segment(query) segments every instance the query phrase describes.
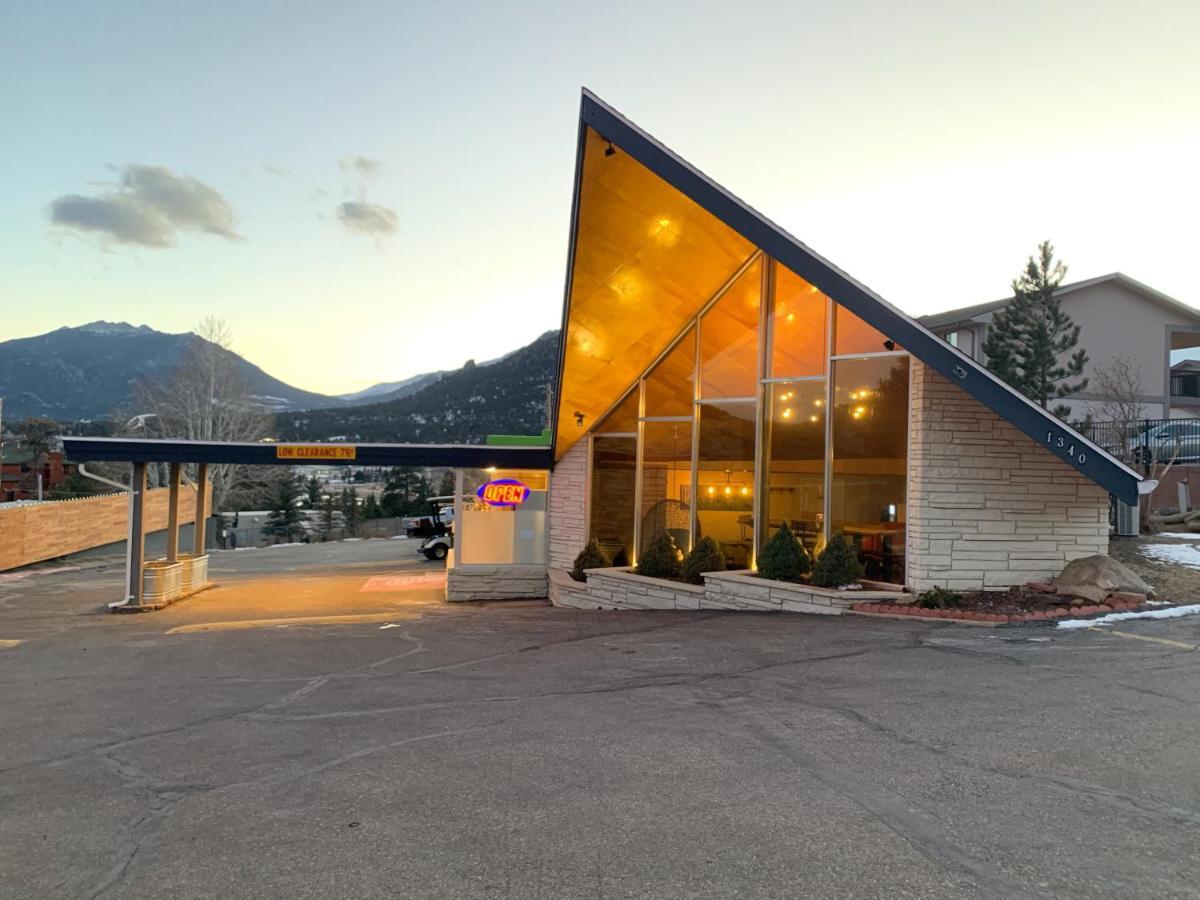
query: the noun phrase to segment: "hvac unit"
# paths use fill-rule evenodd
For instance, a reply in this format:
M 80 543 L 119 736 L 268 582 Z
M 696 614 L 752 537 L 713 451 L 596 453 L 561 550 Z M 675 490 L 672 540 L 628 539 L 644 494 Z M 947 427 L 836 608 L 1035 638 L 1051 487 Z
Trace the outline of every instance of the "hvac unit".
M 1132 505 L 1118 499 L 1116 503 L 1116 532 L 1118 536 L 1136 537 L 1139 533 L 1139 506 L 1137 502 Z

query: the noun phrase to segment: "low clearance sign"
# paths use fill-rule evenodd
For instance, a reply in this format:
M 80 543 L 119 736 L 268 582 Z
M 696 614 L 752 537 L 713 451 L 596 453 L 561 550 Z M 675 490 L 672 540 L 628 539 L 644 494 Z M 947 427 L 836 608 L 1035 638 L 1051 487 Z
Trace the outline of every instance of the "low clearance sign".
M 313 460 L 356 460 L 356 447 L 343 445 L 292 445 L 278 444 L 276 448 L 276 459 Z
M 477 491 L 477 497 L 489 506 L 500 506 L 515 507 L 523 504 L 530 494 L 530 488 L 523 483 L 515 479 L 496 479 L 480 486 Z

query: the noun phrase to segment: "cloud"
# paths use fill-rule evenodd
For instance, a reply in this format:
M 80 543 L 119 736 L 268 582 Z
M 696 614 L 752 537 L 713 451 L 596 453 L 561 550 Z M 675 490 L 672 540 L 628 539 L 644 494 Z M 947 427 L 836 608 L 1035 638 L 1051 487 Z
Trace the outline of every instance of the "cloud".
M 93 197 L 71 194 L 59 197 L 50 204 L 51 223 L 67 228 L 100 234 L 104 238 L 117 242 L 155 248 L 175 247 L 178 231 L 198 231 L 231 240 L 241 239 L 235 229 L 234 209 L 219 192 L 193 177 L 175 174 L 165 167 L 131 164 L 122 169 L 116 190 Z
M 395 233 L 398 229 L 398 216 L 392 209 L 363 201 L 347 201 L 338 205 L 337 214 L 340 221 L 349 231 L 375 235 L 385 235 Z
M 343 170 L 355 173 L 362 178 L 369 179 L 379 174 L 383 167 L 381 161 L 358 155 L 348 155 L 339 160 L 339 165 Z

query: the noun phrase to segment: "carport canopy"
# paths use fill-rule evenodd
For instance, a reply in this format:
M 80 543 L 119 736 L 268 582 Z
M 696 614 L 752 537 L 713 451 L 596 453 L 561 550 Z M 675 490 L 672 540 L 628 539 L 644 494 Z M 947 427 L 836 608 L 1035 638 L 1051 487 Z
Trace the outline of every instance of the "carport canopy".
M 129 495 L 126 596 L 113 607 L 142 607 L 145 560 L 145 501 L 148 463 L 169 463 L 167 561 L 176 562 L 179 554 L 179 494 L 184 463 L 197 465 L 193 554 L 204 555 L 208 466 L 227 464 L 264 465 L 355 465 L 379 467 L 412 466 L 433 466 L 457 468 L 549 470 L 553 464 L 550 446 L 514 446 L 483 444 L 332 443 L 237 442 L 64 436 L 64 454 L 74 462 L 124 462 L 133 464 Z

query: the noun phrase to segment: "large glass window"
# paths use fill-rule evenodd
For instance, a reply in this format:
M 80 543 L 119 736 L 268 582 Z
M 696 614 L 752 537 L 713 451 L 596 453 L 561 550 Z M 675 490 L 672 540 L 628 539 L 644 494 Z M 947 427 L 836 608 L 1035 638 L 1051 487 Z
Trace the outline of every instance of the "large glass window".
M 766 523 L 759 536 L 763 544 L 786 520 L 810 553 L 823 546 L 826 427 L 826 382 L 822 379 L 770 384 L 768 391 L 764 441 L 767 491 L 763 507 Z
M 636 515 L 636 437 L 612 436 L 596 436 L 593 440 L 592 449 L 589 536 L 597 541 L 613 561 L 614 565 L 629 565 L 633 557 L 634 526 Z
M 645 379 L 645 417 L 671 416 L 692 416 L 694 401 L 695 363 L 695 330 L 693 327 Z
M 897 345 L 883 334 L 840 304 L 835 304 L 834 335 L 834 355 L 885 352 L 899 349 Z
M 720 545 L 731 568 L 747 568 L 752 562 L 755 437 L 755 403 L 721 403 L 701 405 L 699 409 L 699 431 L 697 473 L 697 520 L 696 537 L 711 537 Z
M 826 372 L 827 299 L 817 288 L 784 266 L 773 262 L 775 277 L 775 301 L 773 307 L 773 341 L 771 352 L 770 376 L 775 378 L 820 375 Z
M 462 521 L 454 521 L 456 564 L 546 564 L 546 524 L 548 475 L 545 471 L 484 469 L 464 472 L 464 496 L 462 500 Z
M 597 429 L 597 433 L 635 433 L 637 429 L 639 396 L 637 387 L 607 416 Z
M 722 398 L 746 398 L 755 396 L 758 379 L 758 327 L 763 263 L 759 260 L 748 267 L 711 309 L 700 320 L 701 397 L 705 399 Z
M 833 365 L 833 464 L 831 476 L 831 533 L 842 532 L 856 547 L 868 578 L 897 583 L 904 581 L 909 368 L 908 356 L 836 360 Z
M 643 422 L 643 461 L 639 552 L 644 549 L 658 532 L 665 530 L 673 539 L 677 547 L 685 552 L 690 551 L 689 530 L 692 497 L 691 480 L 691 459 L 692 427 L 690 422 Z

